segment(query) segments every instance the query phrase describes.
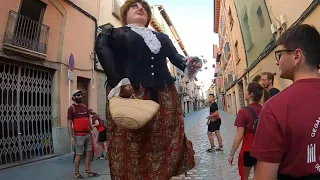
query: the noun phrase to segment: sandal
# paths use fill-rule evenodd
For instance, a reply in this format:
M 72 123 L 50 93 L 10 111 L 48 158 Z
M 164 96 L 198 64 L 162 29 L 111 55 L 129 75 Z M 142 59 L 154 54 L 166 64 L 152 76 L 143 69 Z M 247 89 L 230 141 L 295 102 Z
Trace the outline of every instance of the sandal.
M 78 172 L 75 172 L 76 179 L 79 180 L 83 180 L 83 176 Z
M 97 173 L 91 172 L 90 170 L 86 170 L 86 173 L 88 177 L 99 177 L 99 174 Z
M 223 145 L 222 145 L 218 148 L 216 148 L 216 151 L 223 151 Z

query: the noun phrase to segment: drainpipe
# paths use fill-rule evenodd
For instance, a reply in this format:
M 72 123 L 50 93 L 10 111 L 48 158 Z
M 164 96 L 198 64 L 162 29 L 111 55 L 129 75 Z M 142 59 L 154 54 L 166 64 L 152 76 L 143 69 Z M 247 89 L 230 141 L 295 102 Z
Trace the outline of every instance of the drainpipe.
M 75 4 L 69 0 L 64 0 L 65 2 L 73 7 L 83 14 L 89 18 L 94 21 L 95 25 L 94 41 L 93 44 L 94 44 L 93 49 L 93 57 L 94 55 L 93 60 L 94 58 L 93 67 L 92 78 L 94 78 L 95 63 L 97 62 L 96 55 L 94 48 L 97 35 L 97 30 L 98 26 L 97 19 L 93 16 Z

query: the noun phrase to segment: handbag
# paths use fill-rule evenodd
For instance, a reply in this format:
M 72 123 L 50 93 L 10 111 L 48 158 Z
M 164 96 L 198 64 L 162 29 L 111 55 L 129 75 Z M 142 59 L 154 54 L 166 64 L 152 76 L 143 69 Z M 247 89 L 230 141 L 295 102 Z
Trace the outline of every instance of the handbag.
M 133 130 L 138 129 L 142 127 L 151 120 L 158 113 L 160 109 L 160 105 L 157 103 L 151 100 L 147 100 L 137 99 L 133 94 L 130 98 L 114 97 L 113 97 L 109 100 L 109 104 L 110 112 L 112 118 L 116 125 L 122 128 L 130 129 Z

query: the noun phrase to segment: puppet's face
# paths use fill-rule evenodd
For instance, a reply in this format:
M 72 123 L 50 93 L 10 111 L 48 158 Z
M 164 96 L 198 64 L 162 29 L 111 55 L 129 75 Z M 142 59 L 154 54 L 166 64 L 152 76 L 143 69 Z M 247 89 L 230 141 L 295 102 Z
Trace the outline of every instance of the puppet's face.
M 147 12 L 145 7 L 140 3 L 135 3 L 133 4 L 132 4 L 127 13 L 127 23 L 130 24 L 143 24 L 144 27 L 147 24 L 148 18 Z

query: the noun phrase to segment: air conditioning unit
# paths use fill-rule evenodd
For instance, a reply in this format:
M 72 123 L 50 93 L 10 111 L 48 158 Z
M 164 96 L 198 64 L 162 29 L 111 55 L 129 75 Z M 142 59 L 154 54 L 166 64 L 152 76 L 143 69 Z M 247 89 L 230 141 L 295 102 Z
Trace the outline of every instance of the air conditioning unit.
M 233 74 L 233 81 L 235 81 L 237 79 L 236 74 Z
M 116 18 L 120 19 L 120 12 L 121 2 L 120 4 L 119 0 L 112 0 L 112 13 Z
M 281 13 L 280 18 L 281 25 L 285 25 L 287 22 L 286 18 L 284 14 L 282 14 Z
M 277 27 L 273 22 L 270 26 L 272 34 L 275 35 L 277 34 Z

